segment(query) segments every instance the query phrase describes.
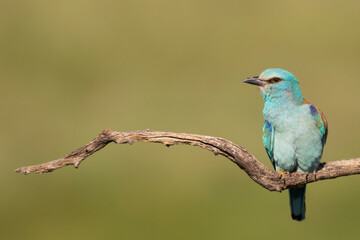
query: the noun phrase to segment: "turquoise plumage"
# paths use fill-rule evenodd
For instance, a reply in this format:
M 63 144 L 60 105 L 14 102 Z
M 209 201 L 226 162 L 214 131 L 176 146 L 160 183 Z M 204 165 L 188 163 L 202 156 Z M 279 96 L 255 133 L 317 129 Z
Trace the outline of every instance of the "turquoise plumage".
M 304 99 L 297 80 L 295 76 L 286 70 L 280 69 L 267 69 L 258 76 L 247 79 L 243 82 L 257 85 L 265 101 L 263 113 L 265 119 L 263 127 L 263 142 L 267 153 L 276 171 L 283 172 L 292 172 L 297 171 L 305 173 L 315 172 L 320 162 L 327 136 L 327 122 L 323 113 L 315 106 L 311 104 Z M 305 219 L 305 195 L 306 185 L 289 189 L 290 205 L 292 218 L 300 221 Z

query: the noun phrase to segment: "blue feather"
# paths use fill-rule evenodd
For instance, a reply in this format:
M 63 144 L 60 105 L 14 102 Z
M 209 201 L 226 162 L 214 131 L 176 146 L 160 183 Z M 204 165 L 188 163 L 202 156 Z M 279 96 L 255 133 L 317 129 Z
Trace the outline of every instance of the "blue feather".
M 276 170 L 275 164 L 273 160 L 273 143 L 274 131 L 271 125 L 268 121 L 265 120 L 263 127 L 263 142 L 267 153 L 274 168 Z

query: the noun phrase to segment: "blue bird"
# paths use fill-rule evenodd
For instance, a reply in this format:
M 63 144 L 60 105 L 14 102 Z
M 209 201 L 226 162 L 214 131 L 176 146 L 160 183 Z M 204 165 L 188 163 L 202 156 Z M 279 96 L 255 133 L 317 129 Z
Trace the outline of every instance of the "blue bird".
M 291 172 L 298 171 L 304 173 L 312 173 L 316 171 L 319 165 L 325 143 L 327 138 L 328 128 L 327 121 L 323 113 L 315 106 L 311 104 L 304 99 L 297 80 L 295 76 L 286 70 L 273 68 L 265 70 L 258 76 L 246 79 L 242 82 L 257 85 L 265 101 L 263 112 L 264 117 L 263 134 L 263 142 L 267 153 L 276 171 L 280 172 L 284 177 L 284 172 Z M 291 215 L 294 220 L 301 221 L 305 219 L 305 196 L 306 184 L 295 188 L 289 188 Z

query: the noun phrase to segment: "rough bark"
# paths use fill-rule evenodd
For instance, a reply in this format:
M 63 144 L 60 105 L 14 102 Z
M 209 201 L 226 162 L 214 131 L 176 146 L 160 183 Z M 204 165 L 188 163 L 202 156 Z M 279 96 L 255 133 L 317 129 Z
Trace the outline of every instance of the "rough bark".
M 77 169 L 81 162 L 94 153 L 112 142 L 119 144 L 131 144 L 135 142 L 148 142 L 161 143 L 168 147 L 177 144 L 184 144 L 197 146 L 210 151 L 216 155 L 220 154 L 227 158 L 236 164 L 247 173 L 250 178 L 263 187 L 271 191 L 277 191 L 279 192 L 288 188 L 307 183 L 360 173 L 360 158 L 321 163 L 316 173 L 307 173 L 307 174 L 296 172 L 282 175 L 269 169 L 244 148 L 228 140 L 222 138 L 192 134 L 154 131 L 150 130 L 119 132 L 108 129 L 105 129 L 100 135 L 84 146 L 59 159 L 35 165 L 18 168 L 15 171 L 19 173 L 28 174 L 32 172 L 41 173 L 50 172 L 62 167 L 69 165 L 74 165 Z

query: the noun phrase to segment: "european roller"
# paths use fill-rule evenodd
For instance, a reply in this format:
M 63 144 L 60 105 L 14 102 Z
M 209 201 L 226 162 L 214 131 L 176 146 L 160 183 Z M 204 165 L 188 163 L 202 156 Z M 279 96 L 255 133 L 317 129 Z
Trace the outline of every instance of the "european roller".
M 265 101 L 263 111 L 264 118 L 263 133 L 263 142 L 267 153 L 276 171 L 281 173 L 298 171 L 304 173 L 312 173 L 316 171 L 322 155 L 327 136 L 328 129 L 326 119 L 323 113 L 315 106 L 306 101 L 303 96 L 296 78 L 293 74 L 284 69 L 266 69 L 258 76 L 245 79 L 244 82 L 258 86 Z M 305 195 L 306 185 L 295 188 L 289 188 L 291 215 L 294 220 L 300 221 L 305 219 Z

